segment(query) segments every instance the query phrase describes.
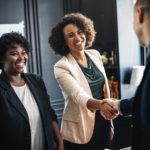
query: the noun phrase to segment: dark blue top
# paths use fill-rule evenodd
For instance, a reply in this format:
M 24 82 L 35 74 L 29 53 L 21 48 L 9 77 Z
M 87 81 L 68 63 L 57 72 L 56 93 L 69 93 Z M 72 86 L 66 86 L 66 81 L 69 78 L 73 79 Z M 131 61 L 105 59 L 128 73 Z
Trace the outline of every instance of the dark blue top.
M 91 59 L 87 56 L 88 62 L 88 68 L 83 67 L 80 63 L 79 65 L 82 70 L 82 71 L 84 74 L 89 84 L 91 91 L 92 94 L 94 98 L 99 99 L 103 99 L 104 97 L 103 86 L 104 88 L 105 80 L 103 75 L 94 64 Z
M 110 144 L 110 121 L 106 120 L 101 116 L 99 111 L 96 111 L 95 122 L 93 134 L 91 139 L 88 144 L 87 144 L 89 148 L 87 149 L 95 149 L 93 150 L 105 149 L 106 147 L 109 148 Z M 102 100 L 104 98 L 104 94 L 103 89 L 105 83 L 105 79 L 103 75 L 99 69 L 98 71 L 98 69 L 89 57 L 87 55 L 88 63 L 88 68 L 83 67 L 80 63 L 79 65 L 87 80 L 90 87 L 93 98 Z M 95 144 L 92 144 L 93 143 Z

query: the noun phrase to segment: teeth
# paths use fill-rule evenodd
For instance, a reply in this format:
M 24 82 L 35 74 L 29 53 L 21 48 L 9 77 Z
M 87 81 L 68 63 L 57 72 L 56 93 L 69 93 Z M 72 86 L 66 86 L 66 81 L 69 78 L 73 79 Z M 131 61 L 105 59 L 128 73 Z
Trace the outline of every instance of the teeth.
M 82 43 L 83 42 L 79 42 L 75 43 L 75 45 L 81 45 Z
M 16 63 L 16 66 L 21 67 L 25 66 L 25 63 L 21 62 L 22 63 Z

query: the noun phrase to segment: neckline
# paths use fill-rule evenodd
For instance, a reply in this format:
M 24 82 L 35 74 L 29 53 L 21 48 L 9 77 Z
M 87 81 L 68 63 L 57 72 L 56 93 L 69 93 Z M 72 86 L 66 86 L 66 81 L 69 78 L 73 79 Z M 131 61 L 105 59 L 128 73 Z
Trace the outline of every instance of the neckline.
M 85 54 L 87 61 L 87 65 L 89 66 L 85 67 L 80 63 L 78 61 L 76 62 L 80 65 L 79 66 L 85 69 L 89 69 L 90 67 L 90 60 L 89 56 L 85 53 Z
M 24 85 L 20 86 L 18 86 L 11 84 L 12 87 L 17 88 L 25 88 L 27 86 L 26 82 Z

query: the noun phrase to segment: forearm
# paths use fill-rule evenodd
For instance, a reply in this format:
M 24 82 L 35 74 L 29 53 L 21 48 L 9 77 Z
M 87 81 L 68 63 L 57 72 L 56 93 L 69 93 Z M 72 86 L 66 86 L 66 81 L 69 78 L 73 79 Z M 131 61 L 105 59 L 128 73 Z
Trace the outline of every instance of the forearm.
M 116 110 L 110 105 L 104 101 L 103 100 L 93 99 L 89 99 L 87 102 L 87 108 L 92 111 L 96 111 L 97 110 L 113 114 L 117 112 L 117 110 Z
M 62 143 L 63 143 L 63 140 L 61 136 L 58 124 L 56 121 L 53 121 L 52 124 L 53 128 L 53 132 L 54 138 L 57 144 Z
M 105 119 L 110 120 L 114 118 L 118 115 L 118 111 L 111 106 L 109 104 L 102 100 L 93 99 L 89 99 L 87 103 L 87 108 L 92 111 L 94 111 L 98 110 Z
M 89 99 L 87 102 L 87 108 L 92 111 L 96 110 L 100 110 L 101 106 L 101 101 L 96 99 Z
M 120 110 L 122 114 L 122 115 L 127 116 L 128 115 L 132 115 L 132 106 L 134 99 L 134 97 L 131 98 L 127 99 L 125 99 L 121 100 L 120 103 Z

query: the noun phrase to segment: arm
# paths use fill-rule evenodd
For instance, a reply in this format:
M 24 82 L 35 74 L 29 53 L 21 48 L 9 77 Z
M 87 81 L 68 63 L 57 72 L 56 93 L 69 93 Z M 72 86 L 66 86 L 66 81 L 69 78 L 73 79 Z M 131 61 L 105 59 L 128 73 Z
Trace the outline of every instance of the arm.
M 60 131 L 58 124 L 57 116 L 54 109 L 51 107 L 49 95 L 48 94 L 43 80 L 41 79 L 42 86 L 40 87 L 43 88 L 44 93 L 45 91 L 45 96 L 48 102 L 48 106 L 50 107 L 48 107 L 50 111 L 50 115 L 52 119 L 52 128 L 54 139 L 56 143 L 56 150 L 64 150 L 63 144 L 63 140 L 61 136 Z
M 63 144 L 63 140 L 60 133 L 58 125 L 59 124 L 55 121 L 52 122 L 53 132 L 54 138 L 56 142 L 56 146 L 57 144 L 56 149 L 57 150 L 64 150 Z
M 120 101 L 120 109 L 121 113 L 123 116 L 132 115 L 132 109 L 134 98 L 133 96 L 132 98 L 128 99 L 124 99 Z
M 60 133 L 60 129 L 59 129 L 57 117 L 55 112 L 54 109 L 53 110 L 50 104 L 50 108 L 52 120 L 52 128 L 54 139 L 56 143 L 56 150 L 64 150 L 63 141 L 63 140 Z
M 98 110 L 102 110 L 102 108 L 104 112 L 105 110 L 110 113 L 114 113 L 114 109 L 109 105 L 99 100 L 93 98 L 92 96 L 88 95 L 78 82 L 68 70 L 61 67 L 55 66 L 54 70 L 55 72 L 55 76 L 63 93 L 65 93 L 65 96 L 68 97 L 69 97 L 69 99 L 74 101 L 76 103 L 82 106 L 87 108 L 92 111 Z M 104 107 L 105 106 L 107 107 Z M 107 109 L 108 108 L 110 109 Z
M 108 121 L 109 120 L 115 118 L 118 113 L 119 112 L 115 109 L 109 104 L 104 102 L 104 101 L 93 99 L 89 99 L 87 102 L 87 108 L 91 110 L 91 111 L 94 110 L 100 110 L 101 114 L 102 112 L 104 116 L 105 115 Z
M 132 107 L 134 99 L 134 97 L 133 97 L 129 99 L 125 99 L 119 100 L 113 98 L 107 99 L 106 99 L 103 101 L 109 104 L 114 108 L 117 110 L 118 110 L 119 113 L 124 116 L 131 115 L 132 115 Z

